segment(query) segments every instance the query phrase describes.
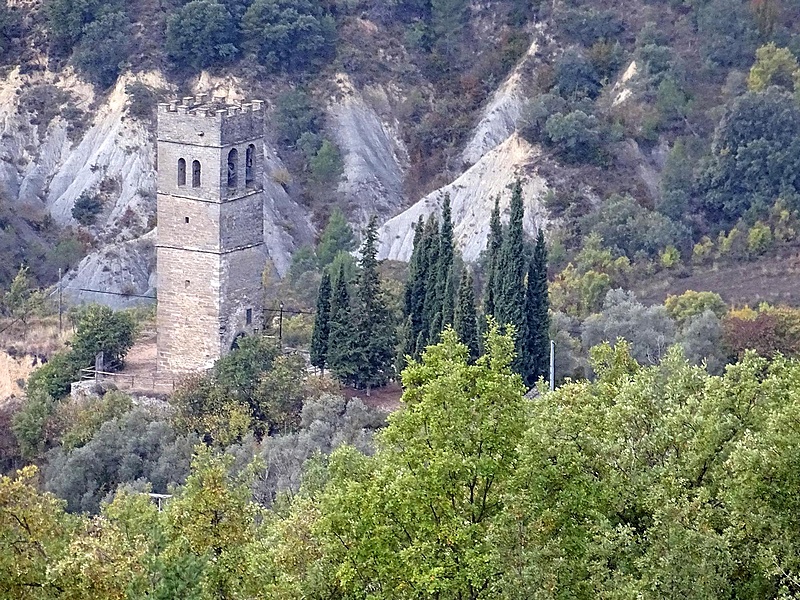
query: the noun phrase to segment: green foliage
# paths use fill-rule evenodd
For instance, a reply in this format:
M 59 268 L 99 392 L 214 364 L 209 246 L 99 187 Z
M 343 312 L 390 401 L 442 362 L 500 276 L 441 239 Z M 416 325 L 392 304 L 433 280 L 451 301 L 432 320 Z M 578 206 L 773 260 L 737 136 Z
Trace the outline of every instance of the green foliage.
M 643 207 L 630 196 L 613 195 L 604 202 L 598 211 L 584 218 L 582 222 L 587 230 L 600 236 L 608 247 L 617 253 L 633 259 L 637 254 L 642 253 L 650 257 L 655 257 L 659 251 L 669 245 L 679 246 L 689 233 L 682 227 L 663 215 Z
M 88 227 L 94 224 L 103 207 L 102 198 L 98 195 L 84 192 L 76 199 L 71 212 L 72 217 L 80 224 Z
M 739 1 L 730 2 L 726 0 L 712 0 L 699 6 L 697 10 L 697 28 L 701 44 L 700 48 L 702 57 L 711 68 L 745 67 L 750 63 L 757 46 L 757 31 L 747 2 Z
M 686 323 L 690 318 L 701 315 L 707 311 L 711 311 L 716 317 L 721 318 L 727 311 L 728 307 L 721 297 L 717 294 L 713 292 L 698 292 L 689 290 L 680 295 L 671 295 L 666 298 L 664 305 L 670 317 L 680 324 Z
M 77 324 L 76 333 L 71 343 L 72 347 L 71 353 L 75 362 L 83 367 L 87 367 L 94 364 L 95 356 L 102 351 L 105 366 L 109 369 L 115 368 L 122 364 L 125 356 L 133 344 L 136 331 L 136 325 L 131 315 L 126 312 L 115 312 L 106 306 L 94 304 L 82 308 L 77 315 Z
M 330 331 L 331 290 L 331 281 L 329 273 L 325 271 L 322 276 L 317 298 L 316 311 L 310 351 L 310 361 L 312 365 L 324 371 L 327 361 L 328 344 Z
M 568 50 L 558 59 L 555 65 L 555 88 L 562 97 L 572 99 L 587 97 L 594 98 L 598 95 L 601 87 L 600 78 L 591 62 L 579 52 L 572 50 Z
M 793 207 L 800 206 L 797 191 L 800 187 L 800 108 L 789 93 L 773 87 L 762 93 L 750 92 L 732 101 L 726 108 L 725 114 L 715 130 L 711 156 L 700 178 L 699 184 L 703 205 L 711 222 L 732 223 L 745 214 L 763 214 L 781 196 Z
M 748 79 L 748 90 L 761 93 L 771 86 L 777 86 L 792 92 L 800 80 L 800 67 L 796 58 L 788 48 L 778 48 L 773 42 L 759 48 L 756 53 L 756 61 L 750 71 Z
M 518 373 L 524 372 L 522 356 L 525 350 L 525 340 L 527 335 L 525 307 L 526 288 L 525 279 L 528 269 L 523 227 L 524 209 L 521 183 L 517 179 L 512 188 L 509 222 L 504 232 L 495 277 L 495 307 L 494 316 L 501 327 L 509 327 L 514 331 L 516 347 L 514 366 Z
M 505 508 L 504 485 L 515 468 L 517 444 L 524 430 L 526 406 L 519 377 L 509 370 L 514 340 L 500 336 L 494 326 L 487 337 L 486 355 L 470 366 L 468 350 L 449 329 L 444 332 L 441 343 L 426 350 L 421 362 L 413 362 L 403 373 L 405 409 L 391 416 L 389 426 L 379 439 L 379 449 L 374 459 L 365 459 L 346 449 L 336 451 L 331 460 L 331 477 L 321 495 L 318 531 L 328 559 L 341 566 L 332 573 L 346 594 L 361 594 L 364 589 L 425 589 L 425 595 L 452 598 L 481 598 L 502 568 L 492 560 L 492 544 L 487 537 Z M 325 563 L 307 566 L 314 571 Z
M 555 148 L 561 157 L 568 162 L 577 163 L 597 163 L 603 161 L 602 144 L 604 135 L 599 120 L 593 115 L 587 114 L 581 110 L 576 110 L 565 114 L 556 113 L 548 118 L 545 125 L 545 132 L 549 145 Z
M 582 336 L 583 345 L 587 350 L 604 342 L 618 343 L 621 339 L 628 342 L 628 349 L 635 360 L 642 364 L 657 364 L 675 340 L 675 325 L 663 306 L 655 306 L 647 307 L 640 303 L 632 292 L 626 292 L 620 289 L 614 289 L 607 293 L 600 313 L 591 316 L 584 322 Z
M 67 395 L 70 391 L 71 383 L 80 379 L 80 369 L 85 366 L 77 361 L 74 354 L 68 351 L 57 353 L 51 357 L 49 361 L 34 371 L 28 379 L 26 386 L 28 396 L 36 394 L 42 394 L 58 400 Z
M 48 421 L 55 409 L 55 403 L 52 397 L 35 389 L 29 391 L 26 399 L 21 409 L 14 415 L 12 423 L 12 430 L 21 454 L 26 460 L 33 460 L 41 454 L 45 448 L 46 440 L 45 429 Z
M 343 172 L 344 164 L 341 154 L 338 148 L 334 143 L 327 139 L 323 139 L 321 144 L 316 153 L 309 161 L 309 165 L 312 179 L 319 184 L 333 184 L 339 179 Z
M 462 275 L 455 307 L 453 327 L 459 339 L 469 350 L 469 361 L 474 362 L 479 356 L 478 327 L 472 276 L 471 272 L 465 268 Z
M 484 290 L 484 315 L 495 315 L 496 305 L 497 301 L 496 294 L 500 253 L 503 241 L 503 228 L 500 218 L 499 201 L 499 197 L 496 197 L 490 219 L 490 229 L 487 241 L 487 267 L 486 282 Z
M 547 251 L 545 243 L 544 232 L 539 229 L 532 257 L 528 265 L 526 294 L 525 298 L 526 324 L 523 357 L 524 370 L 523 376 L 527 385 L 532 386 L 542 377 L 546 377 L 549 370 L 549 334 L 550 330 Z
M 279 96 L 276 103 L 275 125 L 277 129 L 280 143 L 292 147 L 307 133 L 316 134 L 321 128 L 323 116 L 321 111 L 314 104 L 311 98 L 305 90 L 297 87 Z
M 44 295 L 38 290 L 33 289 L 29 268 L 21 265 L 15 277 L 11 282 L 9 289 L 2 297 L 2 308 L 5 315 L 21 321 L 22 323 L 26 323 L 29 318 L 33 316 L 43 308 L 45 300 Z
M 254 0 L 247 10 L 242 20 L 242 30 L 246 39 L 246 49 L 254 53 L 259 62 L 274 71 L 298 72 L 318 68 L 331 59 L 335 54 L 336 27 L 333 18 L 318 4 L 309 0 Z
M 45 9 L 54 48 L 57 52 L 66 53 L 80 40 L 86 26 L 105 13 L 112 13 L 122 8 L 118 2 L 106 2 L 102 0 L 49 0 L 45 4 Z
M 105 422 L 122 416 L 130 410 L 133 406 L 131 397 L 119 391 L 113 390 L 106 392 L 103 396 L 89 397 L 84 403 L 78 404 L 74 402 L 62 403 L 57 410 L 57 420 L 63 421 L 64 432 L 61 436 L 61 444 L 65 450 L 70 451 L 89 442 Z
M 131 35 L 130 30 L 130 20 L 125 12 L 109 12 L 102 15 L 96 20 L 84 27 L 82 39 L 76 48 L 73 59 L 77 68 L 88 80 L 102 88 L 108 88 L 115 83 L 120 72 L 129 56 Z M 80 218 L 73 214 L 74 218 L 83 224 Z
M 157 94 L 152 88 L 143 83 L 134 81 L 125 86 L 125 92 L 128 97 L 128 114 L 135 118 L 146 122 L 153 119 L 155 114 L 155 108 L 157 101 Z
M 759 220 L 755 222 L 748 232 L 747 243 L 748 253 L 752 256 L 756 256 L 764 254 L 772 245 L 773 241 L 773 236 L 769 225 Z
M 334 207 L 330 214 L 327 224 L 323 231 L 316 249 L 316 254 L 321 268 L 328 266 L 333 260 L 339 252 L 349 252 L 353 250 L 356 244 L 352 229 L 346 219 L 344 214 L 339 207 Z
M 193 0 L 171 13 L 167 18 L 165 49 L 177 68 L 184 69 L 199 70 L 214 65 L 231 61 L 239 52 L 235 44 L 237 32 L 233 19 L 227 8 L 215 0 Z
M 572 42 L 577 43 L 585 47 L 589 47 L 601 40 L 616 40 L 624 30 L 625 26 L 612 11 L 600 10 L 590 7 L 570 7 L 557 13 L 556 20 L 559 32 Z

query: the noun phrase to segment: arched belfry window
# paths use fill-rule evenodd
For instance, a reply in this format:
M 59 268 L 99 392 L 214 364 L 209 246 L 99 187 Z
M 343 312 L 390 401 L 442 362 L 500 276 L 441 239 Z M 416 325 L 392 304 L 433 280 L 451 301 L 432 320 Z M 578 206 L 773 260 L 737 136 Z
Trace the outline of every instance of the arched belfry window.
M 255 178 L 255 146 L 251 144 L 247 146 L 246 155 L 246 187 L 253 187 Z
M 184 186 L 186 183 L 186 160 L 182 158 L 178 159 L 177 178 L 177 182 L 178 186 Z
M 228 162 L 227 166 L 228 172 L 228 188 L 237 188 L 238 186 L 237 176 L 238 160 L 238 152 L 236 148 L 230 150 L 228 157 Z
M 192 187 L 200 187 L 201 183 L 201 166 L 200 161 L 194 160 L 192 164 Z

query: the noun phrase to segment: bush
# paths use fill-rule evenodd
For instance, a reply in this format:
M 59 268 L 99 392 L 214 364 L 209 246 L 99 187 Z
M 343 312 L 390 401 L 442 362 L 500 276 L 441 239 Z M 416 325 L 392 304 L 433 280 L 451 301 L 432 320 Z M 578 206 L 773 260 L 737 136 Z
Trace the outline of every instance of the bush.
M 140 82 L 132 82 L 126 86 L 125 92 L 128 97 L 128 114 L 137 119 L 147 122 L 152 121 L 155 113 L 155 108 L 158 98 L 154 90 L 148 86 Z
M 315 134 L 320 131 L 323 117 L 322 112 L 314 105 L 310 96 L 301 88 L 295 88 L 279 96 L 276 103 L 277 107 L 275 118 L 275 123 L 278 134 L 278 141 L 284 145 L 291 147 L 298 143 L 302 136 L 307 133 Z
M 683 324 L 691 318 L 702 314 L 707 311 L 710 311 L 720 319 L 727 311 L 727 305 L 719 295 L 713 292 L 698 292 L 689 290 L 680 295 L 671 295 L 667 297 L 664 304 L 669 316 L 677 321 L 678 323 Z
M 84 191 L 75 201 L 71 213 L 72 217 L 80 224 L 86 226 L 90 226 L 94 224 L 103 207 L 103 203 L 99 196 L 95 194 L 90 194 Z
M 588 47 L 601 40 L 614 40 L 623 32 L 625 27 L 623 22 L 619 20 L 613 12 L 583 7 L 579 8 L 569 8 L 558 14 L 556 20 L 559 32 L 571 41 Z
M 545 127 L 548 143 L 558 151 L 562 158 L 573 163 L 595 163 L 602 162 L 603 158 L 601 147 L 603 136 L 598 119 L 593 115 L 589 115 L 582 111 L 578 110 L 565 114 L 557 113 L 548 118 Z
M 749 255 L 754 256 L 758 256 L 765 253 L 771 246 L 773 242 L 772 232 L 769 226 L 761 221 L 756 221 L 756 223 L 751 227 L 747 237 L 747 246 Z
M 242 29 L 246 39 L 246 48 L 255 54 L 259 62 L 273 70 L 296 72 L 319 67 L 335 55 L 335 22 L 329 14 L 324 13 L 319 4 L 310 0 L 255 0 L 247 10 L 242 20 Z
M 52 397 L 42 392 L 29 393 L 22 407 L 14 416 L 12 420 L 12 429 L 23 458 L 30 461 L 39 457 L 45 448 L 46 438 L 46 425 L 55 408 L 55 403 Z
M 123 12 L 112 12 L 104 15 L 84 28 L 83 36 L 75 52 L 73 59 L 77 68 L 88 80 L 102 88 L 107 88 L 115 83 L 118 75 L 129 55 L 131 34 L 129 17 Z
M 46 396 L 58 400 L 69 394 L 72 383 L 80 379 L 80 369 L 86 365 L 81 364 L 76 361 L 72 352 L 61 352 L 56 354 L 45 364 L 34 370 L 29 377 L 26 386 L 26 390 L 29 397 L 33 395 Z
M 600 78 L 592 63 L 580 53 L 574 50 L 568 50 L 556 61 L 555 70 L 555 87 L 563 98 L 596 98 L 601 88 Z
M 327 183 L 332 184 L 336 183 L 343 171 L 344 165 L 341 155 L 337 146 L 327 139 L 324 139 L 319 149 L 309 162 L 312 178 L 318 183 L 323 184 Z
M 178 68 L 189 68 L 197 70 L 221 63 L 230 62 L 239 53 L 235 43 L 237 36 L 236 27 L 230 14 L 224 5 L 212 0 L 192 0 L 167 17 L 166 48 L 168 55 Z
M 86 26 L 96 19 L 104 11 L 108 13 L 122 9 L 122 3 L 115 0 L 110 1 L 104 0 L 48 0 L 45 6 L 51 38 L 55 50 L 60 53 L 67 53 L 80 39 Z
M 73 360 L 78 364 L 85 367 L 92 365 L 97 354 L 102 351 L 106 368 L 114 368 L 121 365 L 126 354 L 133 344 L 136 326 L 132 317 L 126 312 L 115 312 L 108 307 L 94 304 L 84 308 L 77 314 L 77 330 L 72 342 L 72 350 Z

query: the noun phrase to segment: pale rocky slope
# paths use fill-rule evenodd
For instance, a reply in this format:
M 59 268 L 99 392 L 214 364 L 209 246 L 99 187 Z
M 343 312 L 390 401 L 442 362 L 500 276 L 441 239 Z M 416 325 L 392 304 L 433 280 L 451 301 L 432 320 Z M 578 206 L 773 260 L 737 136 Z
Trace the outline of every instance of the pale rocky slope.
M 494 205 L 494 198 L 499 196 L 501 212 L 505 213 L 508 208 L 511 194 L 509 186 L 517 177 L 521 180 L 525 205 L 524 230 L 534 236 L 538 227 L 547 227 L 547 217 L 540 201 L 548 189 L 547 182 L 536 172 L 536 161 L 541 151 L 514 133 L 506 140 L 483 156 L 480 160 L 452 183 L 426 196 L 407 210 L 386 222 L 379 230 L 379 258 L 407 261 L 411 255 L 414 233 L 412 227 L 422 216 L 424 220 L 432 213 L 439 213 L 444 195 L 449 194 L 456 243 L 466 261 L 475 261 L 484 249 L 488 235 L 490 215 Z

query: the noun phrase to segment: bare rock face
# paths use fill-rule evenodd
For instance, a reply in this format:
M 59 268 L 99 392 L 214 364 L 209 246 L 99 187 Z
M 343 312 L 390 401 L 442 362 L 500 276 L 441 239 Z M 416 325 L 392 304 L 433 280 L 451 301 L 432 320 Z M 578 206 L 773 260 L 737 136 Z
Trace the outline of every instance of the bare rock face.
M 465 261 L 476 261 L 486 245 L 489 231 L 489 221 L 495 197 L 499 197 L 501 211 L 506 212 L 510 201 L 510 186 L 518 177 L 522 182 L 525 207 L 524 229 L 531 235 L 535 235 L 537 228 L 547 226 L 547 214 L 540 201 L 548 189 L 547 182 L 536 173 L 535 163 L 540 151 L 515 133 L 504 142 L 492 150 L 452 183 L 430 194 L 402 213 L 386 222 L 379 230 L 379 258 L 408 261 L 412 252 L 414 233 L 412 227 L 421 216 L 426 220 L 430 214 L 439 212 L 445 193 L 450 195 L 455 241 Z
M 123 242 L 109 244 L 85 257 L 74 271 L 66 275 L 61 283 L 65 299 L 70 303 L 93 302 L 104 304 L 116 309 L 126 308 L 135 305 L 154 302 L 150 297 L 155 297 L 155 230 L 139 238 Z M 93 292 L 83 290 L 99 290 Z
M 337 144 L 343 153 L 344 173 L 338 189 L 349 201 L 354 208 L 353 215 L 359 223 L 364 224 L 374 213 L 386 219 L 396 213 L 404 204 L 403 179 L 410 160 L 399 133 L 399 124 L 392 120 L 381 117 L 373 106 L 383 107 L 384 114 L 389 113 L 387 93 L 381 88 L 368 88 L 362 92 L 356 89 L 345 74 L 338 74 L 336 80 L 339 90 L 337 97 L 332 99 L 328 108 L 329 125 Z
M 482 112 L 481 117 L 469 141 L 462 152 L 462 160 L 465 165 L 473 165 L 488 152 L 506 140 L 515 132 L 517 123 L 521 116 L 526 99 L 524 90 L 525 74 L 539 49 L 538 37 L 535 37 L 529 49 L 510 74 L 492 96 Z

